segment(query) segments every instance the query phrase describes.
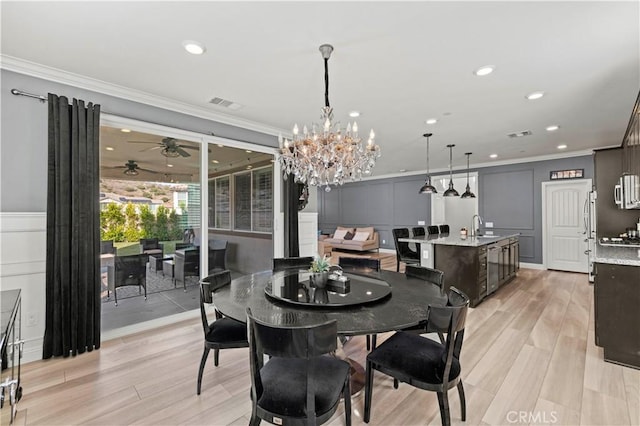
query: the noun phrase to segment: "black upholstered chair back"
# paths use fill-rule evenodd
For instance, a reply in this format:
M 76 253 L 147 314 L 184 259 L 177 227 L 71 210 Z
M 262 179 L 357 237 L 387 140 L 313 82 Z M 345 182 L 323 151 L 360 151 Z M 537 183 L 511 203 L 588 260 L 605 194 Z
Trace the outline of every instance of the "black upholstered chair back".
M 142 250 L 159 249 L 163 248 L 162 247 L 162 246 L 159 242 L 158 238 L 145 238 L 139 240 L 139 244 L 140 244 Z
M 417 278 L 438 285 L 442 290 L 444 283 L 444 273 L 439 270 L 421 266 L 417 265 L 406 265 L 405 274 L 409 277 Z
M 439 234 L 439 227 L 436 225 L 432 225 L 427 227 L 427 232 L 430 236 L 431 235 Z
M 405 242 L 399 242 L 398 239 L 401 238 L 409 238 L 410 236 L 408 228 L 395 228 L 391 230 L 396 248 L 396 253 L 401 257 L 413 251 L 409 247 L 409 243 Z
M 442 234 L 449 234 L 450 230 L 450 229 L 449 225 L 445 224 L 441 225 L 439 225 L 439 232 Z
M 277 258 L 273 258 L 273 270 L 274 272 L 292 269 L 309 269 L 313 261 L 313 257 L 299 257 Z
M 366 258 L 346 257 L 339 257 L 338 264 L 344 272 L 352 272 L 356 273 L 369 274 L 379 272 L 381 268 L 379 259 Z
M 133 254 L 135 255 L 120 256 L 116 256 L 114 261 L 115 267 L 115 273 L 116 287 L 123 285 L 138 285 L 136 280 L 145 279 L 146 277 L 146 265 L 148 261 L 149 254 Z M 119 283 L 130 282 L 136 282 L 136 284 L 121 284 Z
M 101 241 L 101 249 L 100 253 L 103 254 L 115 254 L 116 251 L 114 245 L 114 241 L 112 240 L 106 240 Z
M 425 228 L 423 227 L 414 227 L 413 226 L 412 231 L 414 237 L 425 236 Z
M 230 284 L 231 282 L 231 271 L 225 270 L 210 275 L 200 280 L 200 303 L 201 317 L 205 336 L 210 332 L 209 323 L 208 321 L 204 304 L 206 303 L 210 304 L 213 303 L 213 293 L 217 290 Z M 216 317 L 220 317 L 216 310 Z

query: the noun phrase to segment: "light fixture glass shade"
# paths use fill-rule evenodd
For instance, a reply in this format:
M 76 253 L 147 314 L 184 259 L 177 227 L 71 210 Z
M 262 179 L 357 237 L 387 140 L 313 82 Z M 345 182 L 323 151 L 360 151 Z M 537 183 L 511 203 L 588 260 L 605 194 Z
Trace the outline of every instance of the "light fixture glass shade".
M 450 149 L 450 161 L 449 165 L 450 171 L 450 180 L 448 188 L 443 194 L 443 196 L 448 197 L 459 196 L 459 194 L 454 188 L 454 186 L 452 176 L 452 148 L 456 145 L 452 144 L 451 144 L 446 146 Z
M 465 199 L 470 198 L 476 198 L 476 196 L 472 191 L 471 193 L 469 182 L 469 158 L 472 153 L 469 152 L 464 154 L 467 156 L 467 181 L 466 188 L 465 192 L 461 195 L 461 198 Z
M 362 176 L 370 174 L 380 153 L 380 147 L 374 142 L 375 134 L 371 129 L 366 145 L 362 143 L 356 122 L 348 123 L 346 129 L 341 129 L 339 123 L 333 123 L 333 111 L 329 104 L 328 91 L 328 60 L 333 50 L 332 46 L 325 44 L 320 47 L 325 67 L 325 106 L 321 109 L 321 124 L 313 124 L 310 129 L 304 125 L 301 132 L 296 124 L 293 128 L 293 138 L 290 140 L 279 138 L 280 146 L 280 152 L 279 161 L 283 170 L 283 177 L 293 174 L 296 182 L 314 186 L 325 186 L 325 191 L 331 191 L 331 185 L 341 185 L 346 181 L 353 181 L 360 180 Z
M 171 158 L 175 158 L 180 156 L 179 152 L 175 149 L 171 149 L 166 147 L 162 149 L 161 154 L 166 157 Z
M 436 189 L 431 183 L 431 178 L 429 172 L 429 139 L 432 135 L 432 133 L 425 133 L 423 136 L 427 138 L 427 174 L 425 182 L 423 186 L 419 190 L 419 194 L 428 194 L 437 193 Z
M 131 168 L 127 169 L 123 172 L 123 173 L 128 176 L 136 176 L 140 173 L 135 169 Z

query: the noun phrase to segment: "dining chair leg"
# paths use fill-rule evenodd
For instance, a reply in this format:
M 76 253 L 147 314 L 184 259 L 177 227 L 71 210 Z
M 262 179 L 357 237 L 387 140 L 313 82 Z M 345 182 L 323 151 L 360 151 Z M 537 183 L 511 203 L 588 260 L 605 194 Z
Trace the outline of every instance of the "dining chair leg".
M 459 395 L 459 397 L 461 405 L 461 419 L 462 421 L 466 421 L 466 402 L 462 379 L 458 383 L 457 387 Z
M 214 349 L 214 365 L 217 367 L 219 363 L 219 349 Z
M 448 399 L 448 395 L 446 391 L 442 392 L 437 393 L 440 411 L 442 424 L 444 426 L 450 426 L 450 413 Z
M 394 382 L 393 385 L 394 389 L 398 389 L 399 385 L 399 383 L 398 379 L 394 378 Z
M 197 384 L 197 395 L 200 395 L 201 391 L 201 385 L 204 368 L 207 360 L 210 349 L 206 347 L 205 346 L 203 353 L 200 364 L 199 368 Z
M 343 395 L 345 407 L 345 422 L 346 426 L 351 426 L 351 398 L 350 383 L 352 377 L 348 376 L 345 381 L 343 389 Z
M 249 426 L 256 426 L 260 425 L 261 420 L 257 415 L 256 409 L 255 406 L 252 410 L 251 417 L 249 422 Z
M 375 334 L 373 335 L 371 335 L 371 350 L 372 350 L 376 349 L 377 345 L 377 335 Z
M 370 335 L 366 335 L 366 350 L 369 351 L 371 350 L 371 340 Z
M 366 365 L 365 388 L 364 418 L 363 419 L 365 423 L 369 423 L 371 411 L 372 390 L 373 386 L 373 372 L 372 363 L 367 360 Z

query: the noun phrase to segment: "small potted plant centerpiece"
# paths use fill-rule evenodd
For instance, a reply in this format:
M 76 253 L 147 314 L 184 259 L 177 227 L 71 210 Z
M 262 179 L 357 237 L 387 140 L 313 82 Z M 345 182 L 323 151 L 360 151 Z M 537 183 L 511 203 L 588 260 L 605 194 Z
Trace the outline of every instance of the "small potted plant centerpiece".
M 310 277 L 310 281 L 311 285 L 317 288 L 324 288 L 327 283 L 329 275 L 330 266 L 329 260 L 325 254 L 322 258 L 316 257 L 312 263 L 309 271 L 311 272 Z

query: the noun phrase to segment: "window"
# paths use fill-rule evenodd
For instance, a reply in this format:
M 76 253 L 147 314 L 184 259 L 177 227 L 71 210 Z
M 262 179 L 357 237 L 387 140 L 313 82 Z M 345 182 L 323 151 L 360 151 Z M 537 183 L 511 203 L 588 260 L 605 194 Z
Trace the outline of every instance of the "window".
M 219 229 L 231 229 L 250 232 L 271 232 L 273 227 L 273 170 L 271 166 L 258 169 L 215 178 L 209 181 L 209 227 Z M 233 217 L 233 224 L 230 222 Z

